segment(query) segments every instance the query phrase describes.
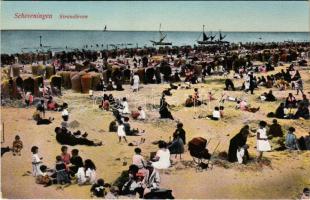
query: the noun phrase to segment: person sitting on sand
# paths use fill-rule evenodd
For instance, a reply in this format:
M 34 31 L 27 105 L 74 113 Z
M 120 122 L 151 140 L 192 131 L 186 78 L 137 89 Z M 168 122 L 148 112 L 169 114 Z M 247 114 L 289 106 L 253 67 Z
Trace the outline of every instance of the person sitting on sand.
M 139 193 L 141 197 L 144 190 L 142 187 L 141 180 L 142 182 L 141 177 L 137 176 L 139 169 L 136 165 L 131 165 L 129 166 L 128 175 L 128 181 L 127 181 L 122 185 L 121 194 L 122 195 L 136 195 L 136 193 Z
M 116 120 L 112 120 L 114 121 L 110 122 L 109 128 L 109 132 L 117 132 L 117 121 Z
M 127 136 L 136 136 L 141 135 L 141 134 L 138 129 L 131 129 L 131 127 L 129 121 L 129 117 L 124 117 L 124 122 L 123 122 L 125 133 Z M 144 132 L 143 130 L 142 134 Z
M 293 118 L 296 119 L 301 119 L 299 118 L 308 119 L 310 118 L 309 110 L 308 106 L 307 108 L 304 104 L 300 104 L 299 103 L 298 108 Z
M 193 107 L 194 105 L 194 101 L 192 97 L 192 95 L 189 95 L 185 102 L 185 107 Z
M 270 142 L 269 144 L 268 137 L 266 132 L 266 128 L 265 128 L 267 124 L 265 121 L 260 121 L 259 125 L 259 129 L 257 131 L 257 146 L 258 156 L 257 161 L 260 162 L 262 158 L 263 154 L 263 152 L 270 151 L 271 149 Z
M 213 95 L 211 91 L 209 91 L 208 94 L 208 101 L 210 102 L 214 100 L 216 100 L 216 98 L 214 98 L 214 93 Z
M 249 130 L 249 126 L 247 125 L 245 125 L 240 131 L 238 134 L 233 137 L 230 141 L 228 153 L 228 161 L 231 162 L 236 162 L 237 160 L 237 150 L 245 145 L 246 145 L 248 135 L 250 134 Z M 247 157 L 248 160 L 249 158 L 249 156 L 247 151 L 244 152 L 244 153 Z
M 90 190 L 91 194 L 91 197 L 94 197 L 92 196 L 99 198 L 105 197 L 106 193 L 105 189 L 104 185 L 105 186 L 104 180 L 102 179 L 98 179 L 96 183 L 93 184 Z
M 71 176 L 74 176 L 77 172 L 79 167 L 78 167 L 80 163 L 83 163 L 83 159 L 79 156 L 79 151 L 78 149 L 74 149 L 71 151 L 72 157 L 70 158 L 70 162 L 69 171 Z
M 77 137 L 72 134 L 65 128 L 56 127 L 55 129 L 56 137 L 57 142 L 63 145 L 68 145 L 72 146 L 77 145 L 97 146 L 101 146 L 102 144 L 102 142 L 96 142 L 86 139 L 88 138 L 82 137 Z
M 298 140 L 298 145 L 300 150 L 310 150 L 310 133 L 309 131 L 308 135 L 304 136 L 301 136 Z
M 47 187 L 53 184 L 53 179 L 48 175 L 47 171 L 47 167 L 45 165 L 41 165 L 40 168 L 40 172 L 35 178 L 36 185 L 37 184 L 44 185 L 44 187 Z
M 284 103 L 281 103 L 278 108 L 277 108 L 275 113 L 271 112 L 267 114 L 267 117 L 275 117 L 279 119 L 283 119 L 286 118 L 285 110 L 285 106 Z
M 206 117 L 209 119 L 216 120 L 214 121 L 220 120 L 221 116 L 220 110 L 219 107 L 216 106 L 214 109 L 213 113 L 211 113 L 213 114 Z
M 300 105 L 304 105 L 305 107 L 309 107 L 310 103 L 309 100 L 305 94 L 302 95 L 302 100 L 301 100 L 297 103 Z
M 47 110 L 56 111 L 57 111 L 58 105 L 55 101 L 54 103 L 52 96 L 50 96 L 47 102 Z
M 283 133 L 281 125 L 279 124 L 278 123 L 276 119 L 273 119 L 273 121 L 272 125 L 269 126 L 268 136 L 277 137 L 283 137 Z
M 295 128 L 294 127 L 290 127 L 288 130 L 288 132 L 286 136 L 285 143 L 285 147 L 289 150 L 299 150 L 299 147 L 296 135 L 294 134 L 295 130 Z
M 146 119 L 146 115 L 145 112 L 141 106 L 139 106 L 138 109 L 139 114 L 137 118 L 139 120 L 145 120 Z
M 261 95 L 260 99 L 261 97 L 261 100 L 271 102 L 276 101 L 276 97 L 273 95 L 272 90 L 268 90 L 270 91 L 267 93 L 263 93 L 265 94 Z
M 140 195 L 140 198 L 145 197 L 143 198 L 147 198 L 148 194 L 149 194 L 153 191 L 159 189 L 160 180 L 160 176 L 158 170 L 153 167 L 152 163 L 148 162 L 147 166 L 146 167 L 146 173 L 142 181 L 142 188 L 144 189 L 143 192 L 143 196 Z
M 32 146 L 31 150 L 32 154 L 32 175 L 36 177 L 38 174 L 39 176 L 40 171 L 40 167 L 42 163 L 42 160 L 43 158 L 39 156 L 38 151 L 39 153 L 39 148 L 36 146 Z
M 172 120 L 174 120 L 174 119 L 171 113 L 168 109 L 169 104 L 167 103 L 165 98 L 164 95 L 163 95 L 160 102 L 160 106 L 159 110 L 160 118 L 165 119 L 163 118 L 168 118 Z
M 67 169 L 65 164 L 62 160 L 62 158 L 59 154 L 57 157 L 56 155 L 56 161 L 55 168 L 57 184 L 63 185 L 64 184 L 69 184 L 71 183 Z
M 132 164 L 138 166 L 139 169 L 143 169 L 146 165 L 146 162 L 144 158 L 141 154 L 141 150 L 140 148 L 136 148 L 134 149 L 135 155 L 133 155 L 132 162 Z
M 165 169 L 169 168 L 171 164 L 170 163 L 170 152 L 168 148 L 167 147 L 167 143 L 163 141 L 160 141 L 158 145 L 159 149 L 156 154 L 155 158 L 153 158 L 154 162 L 152 162 L 152 166 L 156 169 Z
M 249 106 L 245 100 L 239 100 L 238 99 L 236 108 L 238 109 L 238 108 L 243 111 L 246 111 L 254 113 L 258 111 L 259 111 L 260 107 L 255 108 L 250 106 L 250 104 Z
M 76 164 L 76 165 L 78 168 L 78 170 L 76 174 L 75 175 L 77 184 L 81 186 L 81 185 L 85 185 L 87 182 L 86 173 L 85 175 L 85 170 L 83 162 L 78 161 Z
M 223 90 L 227 90 L 232 89 L 230 90 L 235 91 L 235 89 L 233 81 L 230 79 L 226 79 L 225 82 L 225 89 Z
M 23 148 L 23 143 L 20 139 L 20 137 L 21 136 L 17 135 L 16 134 L 15 139 L 13 142 L 13 149 L 12 147 L 13 156 L 17 155 L 21 156 L 21 151 Z
M 38 113 L 35 118 L 35 120 L 37 123 L 37 125 L 46 125 L 51 124 L 54 119 L 55 118 L 50 117 L 47 119 L 42 118 L 40 114 Z
M 60 155 L 62 159 L 62 160 L 67 167 L 70 163 L 71 155 L 72 154 L 68 153 L 68 147 L 66 146 L 62 146 L 61 149 L 61 155 Z
M 295 103 L 297 103 L 296 99 L 293 95 L 292 93 L 289 93 L 288 97 L 286 98 L 285 105 L 286 108 L 296 108 L 297 104 Z
M 86 159 L 84 163 L 85 168 L 85 172 L 86 182 L 90 184 L 95 184 L 96 182 L 96 167 L 92 160 L 88 159 Z
M 109 100 L 102 100 L 102 102 L 100 106 L 98 107 L 102 109 L 103 109 L 107 111 L 109 111 L 109 109 L 110 105 Z

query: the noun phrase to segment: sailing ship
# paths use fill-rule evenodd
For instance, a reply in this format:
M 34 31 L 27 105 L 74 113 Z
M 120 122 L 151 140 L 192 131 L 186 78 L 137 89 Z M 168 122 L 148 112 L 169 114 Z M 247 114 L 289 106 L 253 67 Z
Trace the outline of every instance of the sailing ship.
M 160 23 L 159 31 L 160 37 L 159 41 L 150 40 L 151 43 L 152 41 L 152 44 L 156 46 L 159 45 L 172 45 L 172 43 L 170 42 L 164 42 L 165 37 L 166 39 L 167 34 L 164 34 L 161 30 L 161 25 Z
M 105 25 L 103 32 L 106 32 L 107 30 L 107 25 Z
M 219 31 L 219 38 L 217 42 L 220 44 L 229 44 L 229 42 L 224 40 L 225 39 L 227 35 L 222 35 L 222 33 L 223 32 Z
M 225 44 L 229 44 L 229 42 L 228 41 L 224 41 L 224 40 L 226 37 L 226 35 L 223 35 L 221 31 L 219 31 L 219 37 L 216 41 L 215 38 L 217 34 L 213 35 L 212 32 L 211 32 L 209 36 L 206 34 L 204 28 L 205 30 L 205 25 L 203 25 L 202 38 L 202 40 L 198 40 L 197 43 L 201 45 L 212 45 Z
M 202 45 L 206 44 L 204 45 L 209 44 L 213 44 L 216 43 L 212 40 L 214 40 L 216 35 L 212 35 L 212 31 L 211 34 L 209 36 L 206 34 L 204 30 L 205 26 L 206 25 L 203 25 L 203 29 L 202 34 L 203 36 L 201 41 L 197 41 L 197 43 Z

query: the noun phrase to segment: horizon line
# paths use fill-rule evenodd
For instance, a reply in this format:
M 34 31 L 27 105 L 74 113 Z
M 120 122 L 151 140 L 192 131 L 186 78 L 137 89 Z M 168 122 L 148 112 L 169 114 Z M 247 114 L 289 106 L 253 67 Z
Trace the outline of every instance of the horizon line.
M 106 31 L 98 29 L 0 29 L 0 31 L 91 31 L 110 32 L 159 32 L 159 30 L 106 30 Z M 261 33 L 265 32 L 276 33 L 282 32 L 283 33 L 310 33 L 310 30 L 296 31 L 282 31 L 284 30 L 278 31 L 249 31 L 243 30 L 237 31 L 225 30 L 215 30 L 217 31 L 212 30 L 208 30 L 204 32 L 243 32 Z M 162 30 L 162 32 L 202 32 L 202 30 L 191 30 L 193 31 L 185 30 Z

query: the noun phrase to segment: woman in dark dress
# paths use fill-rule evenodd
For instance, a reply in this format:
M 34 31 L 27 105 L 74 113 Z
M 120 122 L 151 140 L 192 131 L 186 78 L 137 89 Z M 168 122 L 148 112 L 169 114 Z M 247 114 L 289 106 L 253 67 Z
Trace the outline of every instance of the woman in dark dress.
M 233 137 L 230 141 L 230 143 L 228 153 L 228 161 L 231 162 L 236 162 L 237 160 L 237 151 L 239 147 L 243 147 L 246 143 L 247 141 L 247 137 L 249 134 L 249 126 L 247 125 L 243 127 L 238 134 Z M 248 152 L 246 150 L 245 155 L 249 158 Z
M 164 95 L 161 99 L 160 104 L 159 112 L 160 114 L 160 118 L 168 118 L 174 120 L 174 119 L 171 113 L 168 109 L 168 104 L 165 99 Z

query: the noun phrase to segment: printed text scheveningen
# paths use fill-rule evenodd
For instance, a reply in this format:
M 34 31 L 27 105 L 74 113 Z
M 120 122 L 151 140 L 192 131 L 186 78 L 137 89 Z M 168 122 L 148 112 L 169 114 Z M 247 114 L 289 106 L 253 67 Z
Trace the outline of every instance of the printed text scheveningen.
M 53 17 L 53 15 L 51 14 L 46 14 L 34 13 L 36 14 L 32 13 L 15 13 L 15 18 L 22 19 L 41 19 L 43 20 L 48 19 L 52 19 Z
M 53 14 L 49 14 L 33 13 L 15 13 L 15 15 L 14 15 L 16 19 L 39 19 L 43 20 L 48 19 L 53 19 Z M 86 19 L 89 17 L 86 15 L 81 15 L 75 14 L 71 15 L 65 14 L 61 14 L 57 17 L 60 19 Z

